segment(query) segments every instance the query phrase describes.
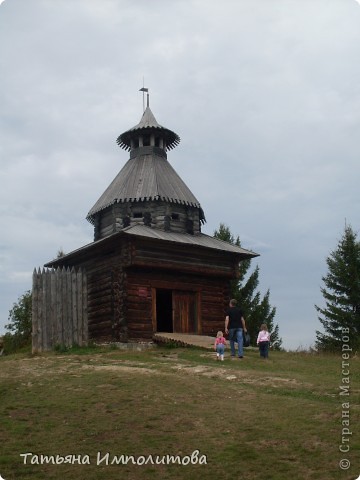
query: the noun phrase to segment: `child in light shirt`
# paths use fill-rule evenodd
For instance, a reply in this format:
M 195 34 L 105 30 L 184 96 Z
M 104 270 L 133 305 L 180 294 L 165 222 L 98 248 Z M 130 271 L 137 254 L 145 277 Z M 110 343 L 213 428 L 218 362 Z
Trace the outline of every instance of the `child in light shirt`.
M 216 352 L 216 360 L 220 360 L 223 361 L 224 359 L 224 353 L 226 344 L 226 340 L 223 335 L 223 331 L 219 331 L 218 330 L 216 340 L 215 338 L 214 348 Z
M 268 332 L 268 328 L 266 324 L 262 324 L 260 327 L 260 331 L 257 338 L 257 345 L 259 345 L 260 356 L 265 359 L 269 358 L 268 357 L 269 348 L 270 342 L 270 333 Z

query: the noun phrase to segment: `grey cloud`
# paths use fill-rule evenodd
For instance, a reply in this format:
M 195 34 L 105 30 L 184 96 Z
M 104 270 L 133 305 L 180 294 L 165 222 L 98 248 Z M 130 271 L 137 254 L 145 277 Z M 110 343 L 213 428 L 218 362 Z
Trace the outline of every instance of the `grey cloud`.
M 150 89 L 150 105 L 159 123 L 176 131 L 182 140 L 178 148 L 169 154 L 169 160 L 200 201 L 208 221 L 203 231 L 211 234 L 224 221 L 246 246 L 259 252 L 261 290 L 271 289 L 271 300 L 278 308 L 277 320 L 287 347 L 312 343 L 318 324 L 313 304 L 321 303 L 320 286 L 327 254 L 336 245 L 346 218 L 357 230 L 359 157 L 358 133 L 360 116 L 359 7 L 354 1 L 334 0 L 230 0 L 224 3 L 197 0 L 167 2 L 160 0 L 135 2 L 122 0 L 86 1 L 8 0 L 0 6 L 0 66 L 2 73 L 0 81 L 0 138 L 1 224 L 7 226 L 0 234 L 0 283 L 7 286 L 0 297 L 0 332 L 14 300 L 30 286 L 25 273 L 53 258 L 60 246 L 67 252 L 92 241 L 92 227 L 84 220 L 89 209 L 128 159 L 126 154 L 115 145 L 116 136 L 139 122 L 142 111 L 142 78 Z

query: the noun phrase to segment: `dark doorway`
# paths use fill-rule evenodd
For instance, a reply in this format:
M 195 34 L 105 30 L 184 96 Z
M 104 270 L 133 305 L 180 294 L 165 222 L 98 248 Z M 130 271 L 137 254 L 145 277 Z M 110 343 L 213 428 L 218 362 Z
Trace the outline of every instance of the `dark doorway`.
M 166 289 L 156 289 L 156 314 L 157 332 L 166 332 L 173 333 L 172 303 L 172 290 Z

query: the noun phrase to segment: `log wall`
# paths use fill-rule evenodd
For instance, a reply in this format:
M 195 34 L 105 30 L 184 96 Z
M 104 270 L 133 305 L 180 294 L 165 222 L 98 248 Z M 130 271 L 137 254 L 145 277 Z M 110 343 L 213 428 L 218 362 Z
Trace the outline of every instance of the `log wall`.
M 183 245 L 171 244 L 165 245 L 158 242 L 146 242 L 142 240 L 135 240 L 133 246 L 131 263 L 136 266 L 157 268 L 160 264 L 162 269 L 174 270 L 196 274 L 200 273 L 207 276 L 226 277 L 230 279 L 236 278 L 238 265 L 231 256 L 217 251 L 206 250 L 195 247 L 192 245 Z
M 200 233 L 200 226 L 199 209 L 195 207 L 159 200 L 157 201 L 148 201 L 132 203 L 117 203 L 97 213 L 95 221 L 94 238 L 96 240 L 106 237 L 128 226 L 138 224 L 145 225 L 175 233 L 183 233 L 188 231 L 190 225 L 193 234 Z M 126 224 L 126 217 L 128 223 Z
M 66 268 L 48 270 L 34 270 L 33 277 L 32 302 L 32 352 L 36 353 L 53 349 L 56 345 L 60 345 L 69 347 L 75 344 L 82 346 L 87 344 L 88 340 L 87 295 L 87 283 L 85 273 L 81 270 Z
M 168 242 L 151 241 L 135 237 L 116 236 L 85 250 L 70 258 L 56 259 L 56 266 L 82 268 L 87 273 L 88 304 L 87 308 L 88 322 L 88 338 L 97 341 L 109 342 L 136 339 L 151 339 L 156 327 L 155 309 L 157 288 L 197 292 L 198 334 L 214 335 L 218 329 L 223 329 L 225 310 L 229 297 L 230 280 L 236 277 L 237 263 L 233 256 L 226 253 Z
M 202 335 L 209 335 L 214 336 L 219 329 L 224 330 L 225 311 L 229 298 L 230 290 L 228 280 L 205 277 L 166 273 L 159 271 L 155 272 L 144 269 L 145 270 L 135 270 L 127 272 L 126 293 L 127 307 L 126 316 L 129 339 L 151 339 L 156 327 L 153 316 L 155 299 L 154 292 L 155 288 L 185 291 L 193 291 L 198 293 L 199 302 L 198 309 L 198 333 Z

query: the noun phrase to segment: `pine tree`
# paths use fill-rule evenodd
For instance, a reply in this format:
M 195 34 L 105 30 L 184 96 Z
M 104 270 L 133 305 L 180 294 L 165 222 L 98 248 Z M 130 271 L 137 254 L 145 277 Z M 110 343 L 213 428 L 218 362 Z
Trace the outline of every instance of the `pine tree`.
M 236 299 L 244 312 L 248 331 L 250 335 L 252 345 L 256 345 L 256 339 L 262 323 L 266 323 L 271 334 L 271 343 L 274 349 L 280 349 L 282 344 L 282 340 L 279 336 L 279 327 L 273 323 L 276 312 L 276 307 L 272 307 L 269 300 L 270 292 L 268 289 L 263 298 L 257 289 L 259 284 L 259 267 L 256 266 L 254 272 L 247 274 L 251 265 L 251 259 L 240 262 L 240 270 L 239 278 L 231 282 L 231 294 L 232 298 Z M 230 231 L 229 227 L 221 223 L 218 230 L 215 230 L 214 237 L 240 247 L 241 245 L 239 235 L 236 239 Z
M 324 333 L 317 331 L 316 347 L 320 350 L 335 351 L 340 351 L 342 347 L 343 336 L 344 332 L 349 339 L 349 342 L 353 349 L 358 349 L 360 344 L 359 340 L 360 328 L 360 243 L 357 239 L 357 236 L 350 226 L 346 226 L 344 233 L 336 249 L 332 251 L 327 259 L 328 273 L 322 279 L 325 286 L 321 288 L 321 292 L 325 300 L 325 308 L 315 305 L 316 310 L 320 315 L 318 318 L 324 329 Z

